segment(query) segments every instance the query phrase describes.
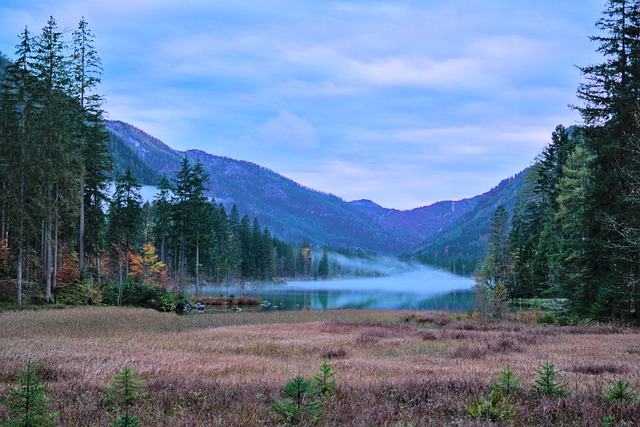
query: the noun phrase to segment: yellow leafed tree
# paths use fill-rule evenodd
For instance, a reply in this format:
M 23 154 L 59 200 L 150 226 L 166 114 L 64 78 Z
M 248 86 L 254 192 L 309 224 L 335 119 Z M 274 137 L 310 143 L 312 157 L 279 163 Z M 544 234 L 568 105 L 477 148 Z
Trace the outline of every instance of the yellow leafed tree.
M 145 243 L 142 248 L 140 255 L 132 253 L 130 261 L 131 264 L 129 276 L 133 279 L 166 287 L 168 280 L 166 264 L 159 260 L 159 255 L 157 255 L 155 247 L 150 243 Z

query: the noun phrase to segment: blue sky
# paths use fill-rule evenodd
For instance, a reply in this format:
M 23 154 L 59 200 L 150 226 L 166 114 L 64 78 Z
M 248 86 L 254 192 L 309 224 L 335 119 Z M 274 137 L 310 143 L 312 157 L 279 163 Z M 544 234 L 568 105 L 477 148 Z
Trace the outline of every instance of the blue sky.
M 579 124 L 579 115 L 567 105 L 577 103 L 575 92 L 582 78 L 575 66 L 600 61 L 588 36 L 596 33 L 594 25 L 604 7 L 604 0 L 397 0 L 393 1 L 231 0 L 1 0 L 0 5 L 0 51 L 12 57 L 18 34 L 26 25 L 37 34 L 52 14 L 61 27 L 73 30 L 83 15 L 96 36 L 96 47 L 105 67 L 100 91 L 106 95 L 109 118 L 131 123 L 179 150 L 198 148 L 207 152 L 255 162 L 306 185 L 350 200 L 366 198 L 390 208 L 409 209 L 442 200 L 460 199 L 482 193 L 531 164 L 547 142 L 556 124 Z

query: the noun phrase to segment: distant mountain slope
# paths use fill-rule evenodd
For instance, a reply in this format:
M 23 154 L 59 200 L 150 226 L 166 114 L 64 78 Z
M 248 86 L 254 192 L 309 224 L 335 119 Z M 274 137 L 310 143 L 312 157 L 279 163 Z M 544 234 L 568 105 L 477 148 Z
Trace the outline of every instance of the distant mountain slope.
M 525 186 L 526 181 L 532 169 L 528 168 L 513 177 L 504 180 L 488 192 L 474 198 L 478 200 L 473 208 L 444 228 L 438 233 L 429 237 L 414 250 L 414 254 L 426 262 L 446 267 L 462 274 L 472 274 L 475 267 L 485 256 L 491 219 L 498 205 L 502 204 L 507 210 L 511 214 L 516 203 L 518 196 Z
M 116 162 L 121 168 L 135 166 L 132 171 L 140 182 L 153 185 L 164 172 L 172 178 L 178 170 L 182 157 L 186 156 L 193 161 L 199 160 L 209 174 L 210 195 L 227 207 L 236 203 L 241 213 L 257 217 L 262 225 L 268 226 L 273 233 L 285 239 L 308 240 L 319 245 L 328 244 L 335 247 L 348 247 L 394 254 L 410 251 L 415 245 L 432 236 L 472 209 L 479 202 L 477 198 L 454 202 L 441 202 L 407 211 L 388 209 L 366 200 L 347 202 L 336 196 L 307 188 L 277 173 L 252 163 L 209 154 L 199 150 L 175 151 L 156 138 L 128 124 L 117 121 L 109 121 L 106 126 L 110 131 Z M 127 153 L 127 159 L 119 159 L 120 153 Z
M 252 163 L 208 154 L 198 150 L 183 152 L 174 150 L 156 138 L 135 127 L 120 121 L 107 121 L 110 152 L 114 158 L 115 168 L 114 175 L 121 174 L 129 168 L 141 184 L 156 185 L 163 173 L 173 177 L 178 170 L 183 157 L 201 161 L 210 175 L 210 195 L 230 208 L 235 202 L 241 213 L 256 217 L 275 234 L 284 239 L 302 240 L 307 239 L 318 245 L 328 244 L 335 247 L 350 247 L 390 254 L 409 252 L 427 261 L 449 267 L 453 263 L 462 260 L 471 266 L 484 256 L 490 219 L 497 204 L 502 203 L 511 211 L 526 171 L 502 182 L 488 193 L 460 201 L 446 201 L 406 211 L 385 208 L 368 200 L 347 202 L 333 195 L 306 188 L 272 171 Z M 0 55 L 0 81 L 8 61 Z M 469 273 L 469 268 L 460 272 Z

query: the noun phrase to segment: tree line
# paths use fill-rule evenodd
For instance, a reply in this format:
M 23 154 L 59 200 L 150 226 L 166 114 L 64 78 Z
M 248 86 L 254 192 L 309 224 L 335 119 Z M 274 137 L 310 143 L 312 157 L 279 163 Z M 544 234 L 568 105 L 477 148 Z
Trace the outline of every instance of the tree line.
M 561 125 L 556 127 L 549 143 L 538 159 L 528 187 L 521 195 L 511 219 L 504 208 L 498 207 L 493 217 L 488 254 L 478 276 L 479 282 L 488 289 L 505 286 L 511 297 L 530 298 L 534 297 L 569 298 L 576 314 L 600 318 L 640 319 L 640 1 L 609 0 L 601 18 L 596 25 L 602 34 L 591 37 L 605 60 L 599 64 L 579 67 L 586 81 L 578 87 L 577 95 L 584 105 L 574 107 L 581 113 L 583 124 L 568 129 Z
M 103 96 L 98 92 L 102 71 L 101 62 L 94 46 L 95 37 L 83 17 L 68 41 L 68 32 L 62 31 L 51 16 L 39 35 L 34 36 L 27 27 L 20 33 L 14 61 L 6 66 L 0 92 L 0 297 L 22 304 L 24 296 L 50 302 L 63 293 L 76 295 L 72 299 L 86 302 L 106 299 L 119 304 L 135 298 L 132 292 L 150 291 L 135 286 L 142 283 L 163 291 L 150 299 L 162 297 L 167 289 L 179 289 L 194 282 L 197 290 L 202 283 L 236 282 L 313 274 L 312 253 L 308 243 L 296 244 L 280 241 L 247 216 L 240 218 L 236 206 L 227 214 L 225 207 L 206 197 L 207 176 L 200 163 L 192 164 L 185 158 L 175 180 L 163 176 L 153 203 L 143 203 L 139 186 L 129 170 L 112 183 L 113 160 L 108 151 L 109 136 L 104 124 Z

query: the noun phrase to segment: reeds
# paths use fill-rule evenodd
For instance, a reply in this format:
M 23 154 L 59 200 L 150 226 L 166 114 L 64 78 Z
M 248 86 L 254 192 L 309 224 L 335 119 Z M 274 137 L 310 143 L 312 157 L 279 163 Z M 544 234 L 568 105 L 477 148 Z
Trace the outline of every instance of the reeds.
M 539 365 L 550 360 L 561 370 L 573 395 L 555 400 L 518 396 L 513 403 L 518 407 L 513 425 L 596 425 L 604 416 L 615 415 L 617 423 L 640 424 L 640 403 L 610 410 L 601 400 L 603 390 L 621 377 L 635 385 L 640 384 L 639 331 L 606 326 L 540 327 L 524 323 L 479 321 L 438 313 L 420 314 L 379 311 L 283 312 L 206 314 L 182 316 L 146 310 L 107 307 L 0 313 L 0 398 L 4 395 L 28 360 L 44 360 L 43 378 L 59 412 L 61 426 L 107 425 L 109 420 L 103 395 L 112 375 L 125 364 L 139 372 L 147 385 L 148 398 L 140 403 L 133 414 L 147 425 L 172 426 L 249 426 L 274 425 L 279 422 L 269 406 L 287 380 L 298 375 L 308 377 L 326 359 L 336 373 L 337 390 L 320 425 L 480 425 L 467 418 L 467 407 L 476 395 L 486 395 L 495 377 L 507 366 L 521 378 L 523 388 L 531 387 Z M 6 415 L 6 408 L 0 406 L 0 423 Z

